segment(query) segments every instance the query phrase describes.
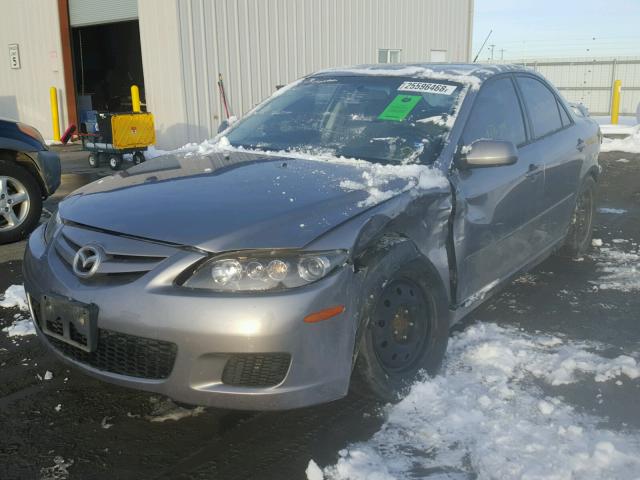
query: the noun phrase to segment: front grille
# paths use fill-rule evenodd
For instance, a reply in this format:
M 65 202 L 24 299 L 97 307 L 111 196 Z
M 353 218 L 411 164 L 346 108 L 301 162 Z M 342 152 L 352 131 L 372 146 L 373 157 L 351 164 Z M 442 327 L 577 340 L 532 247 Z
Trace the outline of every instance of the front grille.
M 71 359 L 106 372 L 147 379 L 164 379 L 169 376 L 173 368 L 177 351 L 177 347 L 174 343 L 125 334 L 105 329 L 98 329 L 98 339 L 96 351 L 87 352 L 53 337 L 47 335 L 47 339 L 56 350 Z M 80 343 L 86 343 L 86 339 L 71 325 L 71 338 Z M 48 321 L 48 328 L 54 331 L 62 333 L 62 323 L 54 321 Z M 31 298 L 34 312 L 38 318 L 38 302 Z
M 234 386 L 253 387 L 265 387 L 277 385 L 283 381 L 289 369 L 291 358 L 289 354 L 285 353 L 266 353 L 262 354 L 231 354 L 225 366 L 222 377 L 223 383 Z

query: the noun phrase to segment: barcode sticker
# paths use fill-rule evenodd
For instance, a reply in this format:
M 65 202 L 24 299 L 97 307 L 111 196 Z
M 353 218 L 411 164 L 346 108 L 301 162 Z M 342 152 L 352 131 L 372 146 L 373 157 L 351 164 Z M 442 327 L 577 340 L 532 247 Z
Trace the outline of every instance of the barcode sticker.
M 439 94 L 446 95 L 450 95 L 456 90 L 456 86 L 437 83 L 415 82 L 403 82 L 398 89 L 398 91 L 429 93 Z

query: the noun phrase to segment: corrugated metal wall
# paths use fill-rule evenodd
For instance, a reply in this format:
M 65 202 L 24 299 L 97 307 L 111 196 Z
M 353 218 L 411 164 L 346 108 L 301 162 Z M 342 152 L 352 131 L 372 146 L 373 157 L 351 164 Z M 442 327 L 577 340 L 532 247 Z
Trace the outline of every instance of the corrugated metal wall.
M 139 16 L 147 102 L 150 111 L 155 113 L 160 146 L 173 147 L 189 141 L 198 141 L 214 135 L 220 120 L 224 116 L 216 84 L 218 73 L 222 73 L 227 87 L 232 113 L 240 115 L 271 94 L 276 87 L 319 69 L 337 66 L 377 62 L 378 48 L 401 49 L 401 62 L 428 61 L 431 50 L 446 50 L 449 61 L 467 61 L 469 57 L 473 0 L 156 0 L 139 0 Z M 158 54 L 156 45 L 170 43 L 177 40 L 178 52 L 171 45 L 166 55 Z M 182 85 L 175 85 L 174 67 L 178 69 Z M 179 100 L 166 98 L 174 95 L 181 96 Z
M 19 120 L 34 126 L 41 132 L 45 139 L 53 138 L 49 102 L 49 88 L 53 86 L 59 89 L 58 102 L 60 113 L 60 127 L 63 131 L 67 125 L 67 118 L 58 12 L 56 0 L 2 0 L 2 9 L 3 13 L 0 17 L 0 46 L 2 50 L 3 59 L 0 65 L 0 116 Z M 8 44 L 18 44 L 21 68 L 17 69 L 10 68 L 8 54 Z
M 582 58 L 568 59 L 551 59 L 523 60 L 514 62 L 531 68 L 541 73 L 547 78 L 560 90 L 567 100 L 582 103 L 587 106 L 593 115 L 606 115 L 610 113 L 613 84 L 614 80 L 618 79 L 622 81 L 622 87 L 620 111 L 622 115 L 634 115 L 640 101 L 640 58 L 632 58 L 626 57 L 615 59 L 586 59 Z
M 108 23 L 130 20 L 135 20 L 137 17 L 137 0 L 111 0 L 107 1 L 101 0 L 68 0 L 69 10 L 69 21 L 71 26 L 74 27 Z

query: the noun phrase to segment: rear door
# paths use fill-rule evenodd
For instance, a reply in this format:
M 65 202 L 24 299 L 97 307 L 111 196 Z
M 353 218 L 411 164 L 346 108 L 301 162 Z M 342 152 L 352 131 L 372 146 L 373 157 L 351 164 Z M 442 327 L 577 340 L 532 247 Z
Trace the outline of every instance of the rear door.
M 456 192 L 456 211 L 453 234 L 457 268 L 457 303 L 466 305 L 482 298 L 484 293 L 523 266 L 535 253 L 532 244 L 535 226 L 532 222 L 540 213 L 544 182 L 544 164 L 537 162 L 535 156 L 528 154 L 529 136 L 521 101 L 518 95 L 512 75 L 504 75 L 490 79 L 484 83 L 477 95 L 462 135 L 460 148 L 480 139 L 511 141 L 518 149 L 519 158 L 516 164 L 489 168 L 454 169 L 450 176 Z
M 578 185 L 580 171 L 585 158 L 585 139 L 580 139 L 574 122 L 568 114 L 563 104 L 552 89 L 541 79 L 532 75 L 519 74 L 515 77 L 522 96 L 534 140 L 527 149 L 532 161 L 544 164 L 545 178 L 541 216 L 537 221 L 538 227 L 535 239 L 537 249 L 542 250 L 560 241 L 565 237 L 575 202 L 575 194 Z

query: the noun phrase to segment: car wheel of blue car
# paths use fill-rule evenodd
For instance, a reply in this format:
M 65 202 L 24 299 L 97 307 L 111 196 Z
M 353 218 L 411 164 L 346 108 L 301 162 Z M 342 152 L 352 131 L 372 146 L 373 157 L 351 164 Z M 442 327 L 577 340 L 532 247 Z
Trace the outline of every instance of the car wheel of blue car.
M 441 288 L 430 274 L 428 268 L 410 241 L 404 241 L 374 254 L 368 261 L 370 266 L 365 283 L 365 300 L 362 310 L 362 332 L 356 366 L 356 383 L 362 382 L 368 391 L 384 401 L 394 401 L 417 379 L 423 370 L 430 375 L 436 374 L 441 365 L 448 341 L 449 325 L 446 300 Z
M 564 256 L 575 257 L 582 255 L 588 251 L 591 245 L 593 230 L 593 221 L 595 216 L 596 206 L 596 182 L 590 175 L 583 182 L 577 196 L 575 208 L 572 217 L 567 237 L 561 252 Z
M 26 237 L 38 224 L 42 209 L 42 195 L 39 185 L 31 173 L 23 167 L 11 161 L 0 160 L 0 244 L 17 241 Z

